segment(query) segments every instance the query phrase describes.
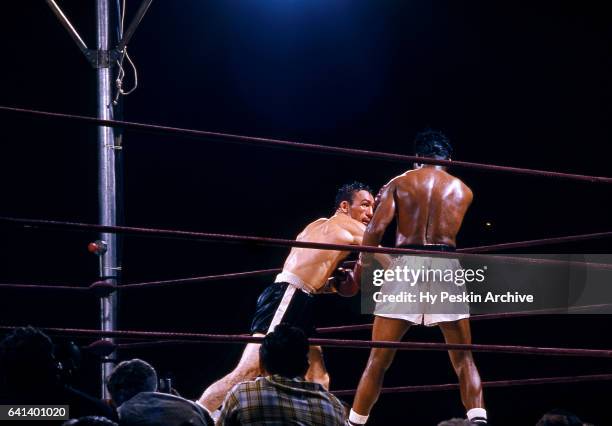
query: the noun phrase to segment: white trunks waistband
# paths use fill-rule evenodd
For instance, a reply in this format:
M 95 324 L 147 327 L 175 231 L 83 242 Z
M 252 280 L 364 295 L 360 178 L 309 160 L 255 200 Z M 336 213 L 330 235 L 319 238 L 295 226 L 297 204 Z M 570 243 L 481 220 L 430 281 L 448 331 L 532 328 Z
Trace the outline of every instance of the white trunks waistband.
M 283 271 L 276 276 L 275 283 L 280 283 L 284 282 L 289 284 L 304 292 L 309 294 L 313 293 L 312 288 L 308 283 L 304 282 L 301 278 L 294 274 L 288 271 Z

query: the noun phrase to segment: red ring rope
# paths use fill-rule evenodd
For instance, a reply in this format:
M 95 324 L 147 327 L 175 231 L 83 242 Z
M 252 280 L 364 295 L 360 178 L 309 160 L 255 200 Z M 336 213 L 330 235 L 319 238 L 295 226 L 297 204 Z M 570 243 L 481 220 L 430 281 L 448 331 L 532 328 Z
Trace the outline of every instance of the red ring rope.
M 568 356 L 612 358 L 612 350 L 594 349 L 549 348 L 518 346 L 472 344 L 456 344 L 424 342 L 363 341 L 359 340 L 309 338 L 310 345 L 351 348 L 386 348 L 404 350 L 430 350 L 437 351 L 460 350 L 468 350 L 476 352 L 484 352 L 505 353 L 529 355 Z M 260 343 L 264 338 L 260 336 L 174 332 L 128 331 L 105 331 L 85 329 L 57 328 L 39 328 L 47 334 L 65 335 L 73 337 L 103 337 L 145 339 L 185 340 L 212 343 Z M 13 330 L 16 326 L 0 326 L 0 330 Z
M 589 267 L 605 270 L 612 270 L 612 264 L 570 261 L 563 261 L 548 259 L 539 259 L 471 253 L 443 252 L 427 250 L 417 250 L 402 248 L 379 247 L 358 245 L 335 244 L 290 240 L 286 239 L 240 235 L 211 233 L 124 226 L 115 226 L 48 220 L 16 218 L 0 216 L 0 223 L 33 227 L 46 227 L 56 229 L 62 229 L 84 231 L 94 231 L 102 233 L 111 233 L 157 237 L 164 238 L 203 241 L 214 241 L 235 242 L 285 247 L 294 247 L 374 253 L 398 254 L 413 255 L 423 254 L 440 257 L 481 259 L 494 260 L 511 264 L 523 264 L 554 265 Z
M 512 380 L 494 381 L 490 381 L 482 382 L 482 386 L 492 388 L 531 385 L 558 384 L 565 383 L 578 383 L 598 381 L 607 381 L 612 380 L 612 374 L 598 374 L 594 375 L 569 376 L 559 377 L 536 378 Z M 459 384 L 454 383 L 450 384 L 422 385 L 382 388 L 380 392 L 385 394 L 396 393 L 422 392 L 456 390 L 459 389 Z M 356 389 L 351 390 L 347 390 L 331 391 L 337 396 L 344 396 L 356 394 Z
M 520 175 L 537 176 L 594 183 L 603 183 L 608 184 L 612 183 L 612 178 L 538 170 L 523 168 L 476 163 L 463 161 L 442 160 L 430 158 L 339 147 L 296 142 L 284 140 L 265 138 L 189 129 L 124 121 L 99 119 L 94 117 L 50 112 L 2 106 L 0 106 L 0 111 L 24 114 L 32 116 L 77 121 L 114 128 L 121 128 L 191 137 L 210 139 L 217 141 L 239 143 L 247 143 L 337 154 L 366 158 L 387 160 L 399 162 L 415 162 L 440 165 L 470 169 L 504 172 Z

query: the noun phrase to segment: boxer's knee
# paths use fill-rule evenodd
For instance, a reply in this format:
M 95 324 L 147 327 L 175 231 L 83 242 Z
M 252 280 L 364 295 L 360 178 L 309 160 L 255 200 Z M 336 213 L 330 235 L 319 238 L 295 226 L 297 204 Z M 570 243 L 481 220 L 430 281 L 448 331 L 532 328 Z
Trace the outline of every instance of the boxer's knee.
M 395 351 L 387 349 L 374 349 L 371 353 L 368 363 L 367 368 L 374 371 L 386 372 L 391 365 L 394 357 Z
M 467 351 L 450 351 L 451 359 L 455 372 L 459 375 L 464 372 L 468 371 L 475 367 L 471 353 Z
M 312 382 L 317 383 L 321 385 L 327 390 L 329 389 L 330 379 L 330 377 L 328 373 L 324 371 L 319 371 L 311 372 L 309 371 L 306 376 L 306 380 Z

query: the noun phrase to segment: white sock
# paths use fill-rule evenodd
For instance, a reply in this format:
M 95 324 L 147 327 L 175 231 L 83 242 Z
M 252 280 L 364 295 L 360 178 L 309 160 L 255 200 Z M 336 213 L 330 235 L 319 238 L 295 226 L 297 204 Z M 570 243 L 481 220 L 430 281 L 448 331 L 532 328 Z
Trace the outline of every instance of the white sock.
M 469 410 L 468 409 L 467 414 L 468 420 L 472 421 L 476 421 L 480 420 L 486 422 L 487 418 L 487 413 L 485 409 L 483 408 L 473 408 Z
M 369 415 L 361 415 L 357 413 L 352 409 L 350 411 L 349 418 L 349 422 L 355 425 L 365 425 L 369 417 Z

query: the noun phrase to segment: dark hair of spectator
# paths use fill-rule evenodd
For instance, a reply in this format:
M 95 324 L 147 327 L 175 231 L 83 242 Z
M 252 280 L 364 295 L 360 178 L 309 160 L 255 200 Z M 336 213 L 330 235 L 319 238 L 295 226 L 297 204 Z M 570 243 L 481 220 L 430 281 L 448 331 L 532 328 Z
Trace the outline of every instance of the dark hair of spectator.
M 266 335 L 259 350 L 260 358 L 262 364 L 267 373 L 291 378 L 296 377 L 303 377 L 309 366 L 308 358 L 309 346 L 308 341 L 304 333 L 301 329 L 284 324 L 280 324 L 275 327 L 274 331 Z
M 108 390 L 115 404 L 119 406 L 136 395 L 141 392 L 153 392 L 157 390 L 158 381 L 156 371 L 151 365 L 144 361 L 139 359 L 131 359 L 133 360 L 124 361 L 117 365 L 109 377 L 107 385 Z
M 62 426 L 118 426 L 116 423 L 104 417 L 96 416 L 87 416 L 76 419 L 72 419 L 62 424 Z
M 454 418 L 440 422 L 437 426 L 470 426 L 471 424 L 468 420 L 461 418 Z
M 14 329 L 0 341 L 0 390 L 5 392 L 9 389 L 13 392 L 19 392 L 21 387 L 27 386 L 33 381 L 37 383 L 39 387 L 55 385 L 58 381 L 59 367 L 54 355 L 54 346 L 50 338 L 39 329 L 29 326 Z
M 572 413 L 562 409 L 553 409 L 546 413 L 538 422 L 536 426 L 583 426 L 584 424 L 577 416 Z

